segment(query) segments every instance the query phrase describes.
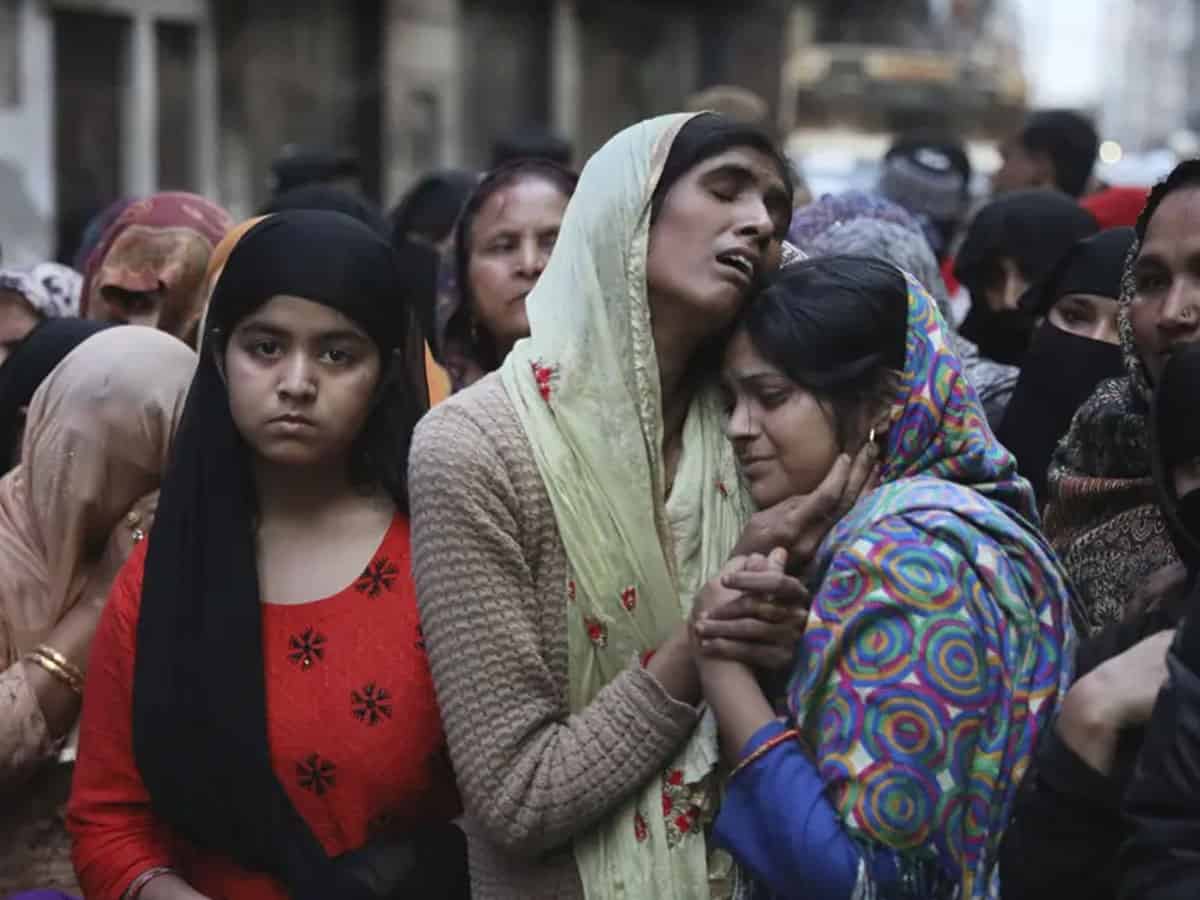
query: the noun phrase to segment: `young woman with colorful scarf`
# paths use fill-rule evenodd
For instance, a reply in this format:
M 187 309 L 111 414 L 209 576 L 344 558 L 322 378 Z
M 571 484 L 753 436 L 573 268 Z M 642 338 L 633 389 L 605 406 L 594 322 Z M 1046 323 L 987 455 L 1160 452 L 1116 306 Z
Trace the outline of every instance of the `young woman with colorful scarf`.
M 870 445 L 878 453 L 881 483 L 835 524 L 806 573 L 812 606 L 783 700 L 783 719 L 749 667 L 717 656 L 744 628 L 730 619 L 772 600 L 766 584 L 749 592 L 730 586 L 724 604 L 692 618 L 705 697 L 716 712 L 725 753 L 733 764 L 715 834 L 757 881 L 745 896 L 811 900 L 995 898 L 997 851 L 1019 782 L 1070 678 L 1073 653 L 1069 583 L 1038 530 L 1032 492 L 988 427 L 933 300 L 917 282 L 885 262 L 857 257 L 830 257 L 783 268 L 748 306 L 726 352 L 723 378 L 729 433 L 752 498 L 762 507 L 814 489 L 840 456 Z M 792 562 L 782 550 L 729 562 L 725 574 L 747 571 L 766 579 Z

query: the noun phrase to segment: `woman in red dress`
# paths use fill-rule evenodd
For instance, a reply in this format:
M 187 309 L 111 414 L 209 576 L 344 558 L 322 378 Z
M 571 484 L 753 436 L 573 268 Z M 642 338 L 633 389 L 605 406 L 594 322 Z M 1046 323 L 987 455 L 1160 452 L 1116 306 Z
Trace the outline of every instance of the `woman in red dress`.
M 162 491 L 154 532 L 121 572 L 94 642 L 83 713 L 80 750 L 68 817 L 79 879 L 88 897 L 160 900 L 422 896 L 455 897 L 465 879 L 462 837 L 449 821 L 459 811 L 418 621 L 410 573 L 405 464 L 412 429 L 426 405 L 421 338 L 391 248 L 364 226 L 335 212 L 292 211 L 269 217 L 248 230 L 232 253 L 213 294 L 201 358 Z

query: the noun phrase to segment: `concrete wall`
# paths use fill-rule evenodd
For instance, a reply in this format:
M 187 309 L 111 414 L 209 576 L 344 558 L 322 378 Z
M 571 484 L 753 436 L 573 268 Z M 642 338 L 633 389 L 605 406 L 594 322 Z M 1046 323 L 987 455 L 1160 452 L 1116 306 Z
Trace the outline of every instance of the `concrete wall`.
M 17 28 L 15 34 L 0 38 L 0 52 L 11 52 L 9 38 L 16 42 L 16 51 L 20 58 L 19 96 L 16 106 L 0 106 L 0 244 L 3 248 L 5 264 L 28 264 L 44 259 L 51 250 L 54 210 L 53 54 L 51 25 L 45 3 L 33 0 L 19 0 L 17 7 Z
M 383 194 L 389 204 L 394 202 L 419 174 L 430 169 L 463 164 L 464 136 L 461 17 L 462 13 L 460 0 L 389 0 L 384 11 L 386 41 L 383 52 Z
M 224 0 L 216 5 L 219 90 L 220 197 L 238 217 L 254 214 L 269 198 L 269 166 L 287 143 L 356 150 L 367 169 L 368 189 L 376 180 L 373 139 L 364 139 L 364 131 L 376 136 L 371 120 L 379 117 L 378 62 L 365 34 L 378 33 L 383 21 L 375 18 L 379 5 L 368 1 L 308 0 L 300 4 L 283 0 Z
M 552 125 L 572 139 L 580 162 L 616 131 L 641 118 L 679 109 L 690 92 L 715 81 L 742 84 L 774 103 L 778 95 L 780 39 L 783 33 L 779 0 L 749 0 L 734 13 L 678 0 L 132 0 L 19 0 L 20 103 L 0 109 L 0 238 L 11 261 L 31 261 L 52 252 L 55 212 L 53 8 L 121 9 L 136 23 L 131 84 L 124 86 L 135 101 L 125 131 L 124 191 L 155 189 L 155 116 L 150 108 L 155 72 L 152 58 L 138 57 L 137 46 L 145 46 L 149 17 L 177 7 L 178 15 L 202 15 L 198 133 L 202 171 L 196 187 L 220 200 L 237 216 L 251 215 L 267 198 L 269 165 L 285 143 L 312 143 L 357 149 L 367 167 L 367 190 L 389 207 L 420 173 L 442 166 L 485 167 L 493 140 L 515 128 Z

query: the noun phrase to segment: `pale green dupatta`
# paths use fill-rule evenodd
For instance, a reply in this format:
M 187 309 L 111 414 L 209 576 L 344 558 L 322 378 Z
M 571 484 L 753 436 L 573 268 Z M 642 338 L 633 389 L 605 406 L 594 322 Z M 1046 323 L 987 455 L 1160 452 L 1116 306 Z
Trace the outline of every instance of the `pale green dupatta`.
M 554 254 L 526 304 L 533 336 L 518 343 L 502 367 L 502 378 L 530 441 L 553 508 L 572 573 L 572 582 L 564 587 L 568 636 L 571 710 L 578 711 L 641 654 L 660 645 L 686 616 L 695 592 L 724 564 L 751 509 L 740 488 L 731 449 L 723 434 L 719 401 L 710 391 L 696 398 L 686 421 L 682 455 L 669 502 L 664 502 L 661 393 L 647 297 L 645 271 L 652 195 L 675 136 L 691 116 L 677 115 L 645 121 L 618 134 L 589 160 L 565 216 Z M 708 855 L 703 825 L 715 801 L 718 751 L 715 727 L 709 715 L 667 770 L 624 800 L 605 821 L 575 841 L 575 853 L 587 900 L 695 900 L 710 897 Z

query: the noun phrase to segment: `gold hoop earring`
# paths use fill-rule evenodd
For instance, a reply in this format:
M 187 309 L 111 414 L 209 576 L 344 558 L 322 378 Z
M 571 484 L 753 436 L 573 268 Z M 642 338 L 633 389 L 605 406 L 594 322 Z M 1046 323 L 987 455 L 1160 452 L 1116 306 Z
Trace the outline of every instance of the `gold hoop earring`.
M 875 444 L 877 436 L 876 432 L 876 428 L 872 426 L 869 431 L 868 439 L 868 443 Z

